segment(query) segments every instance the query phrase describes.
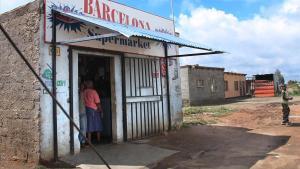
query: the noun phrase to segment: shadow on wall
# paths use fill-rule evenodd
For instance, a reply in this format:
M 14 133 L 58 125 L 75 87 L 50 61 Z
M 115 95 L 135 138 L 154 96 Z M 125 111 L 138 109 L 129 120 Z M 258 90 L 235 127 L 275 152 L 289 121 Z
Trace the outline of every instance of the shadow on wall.
M 251 133 L 250 134 L 249 129 L 242 128 L 228 127 L 204 126 L 194 126 L 183 130 L 169 134 L 168 137 L 159 137 L 152 140 L 151 144 L 162 147 L 179 151 L 179 153 L 173 155 L 163 160 L 156 164 L 148 167 L 160 169 L 161 168 L 204 168 L 208 169 L 219 168 L 229 169 L 234 168 L 250 168 L 258 161 L 263 159 L 268 156 L 268 153 L 286 144 L 290 137 L 288 136 L 273 136 Z

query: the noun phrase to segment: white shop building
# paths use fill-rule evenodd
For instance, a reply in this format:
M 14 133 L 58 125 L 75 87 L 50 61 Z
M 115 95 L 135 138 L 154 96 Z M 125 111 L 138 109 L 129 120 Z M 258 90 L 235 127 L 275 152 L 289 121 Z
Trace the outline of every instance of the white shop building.
M 199 49 L 209 51 L 205 54 L 215 54 L 216 52 L 189 41 L 176 37 L 173 21 L 165 18 L 161 17 L 108 0 L 45 0 L 41 23 L 44 29 L 41 36 L 45 38 L 40 45 L 41 50 L 40 73 L 43 80 L 56 96 L 59 101 L 73 119 L 79 126 L 79 86 L 82 81 L 93 80 L 96 90 L 100 93 L 104 114 L 103 121 L 104 125 L 103 140 L 107 143 L 115 143 L 140 139 L 160 134 L 171 129 L 175 126 L 180 125 L 182 121 L 182 104 L 178 58 L 189 55 L 179 55 L 178 50 L 179 46 Z M 78 132 L 71 125 L 69 120 L 59 107 L 53 106 L 53 101 L 51 97 L 46 91 L 42 89 L 40 103 L 40 158 L 46 160 L 52 159 L 55 155 L 62 156 L 67 154 L 80 152 L 80 144 L 78 138 Z M 52 46 L 56 46 L 56 52 L 52 52 Z M 55 86 L 53 91 L 52 80 L 56 81 Z M 54 22 L 56 27 L 51 27 Z M 53 143 L 57 140 L 57 146 Z

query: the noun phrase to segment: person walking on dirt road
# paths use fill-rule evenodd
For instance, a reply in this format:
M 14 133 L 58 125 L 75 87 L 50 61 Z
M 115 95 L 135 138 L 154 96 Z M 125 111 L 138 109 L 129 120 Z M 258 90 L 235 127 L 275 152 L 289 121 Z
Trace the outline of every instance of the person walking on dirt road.
M 290 111 L 289 104 L 289 100 L 292 100 L 293 98 L 294 97 L 290 97 L 288 94 L 287 87 L 286 85 L 282 85 L 282 96 L 281 94 L 282 100 L 282 106 L 283 118 L 282 125 L 286 125 L 289 126 L 292 124 L 289 121 L 289 115 Z

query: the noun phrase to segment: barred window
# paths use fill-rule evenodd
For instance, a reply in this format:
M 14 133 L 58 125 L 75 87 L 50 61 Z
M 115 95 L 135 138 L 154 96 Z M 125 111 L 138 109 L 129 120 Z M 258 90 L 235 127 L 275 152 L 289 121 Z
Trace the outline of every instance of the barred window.
M 200 88 L 204 87 L 204 80 L 198 80 L 196 81 L 196 85 L 199 89 Z

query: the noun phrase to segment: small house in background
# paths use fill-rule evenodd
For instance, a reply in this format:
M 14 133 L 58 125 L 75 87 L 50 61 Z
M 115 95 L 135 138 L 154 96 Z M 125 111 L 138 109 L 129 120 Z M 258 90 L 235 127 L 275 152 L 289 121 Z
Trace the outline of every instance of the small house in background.
M 187 65 L 181 67 L 181 77 L 182 97 L 184 105 L 188 106 L 192 106 L 223 101 L 225 93 L 224 92 L 224 68 L 206 67 L 201 66 L 197 65 Z
M 255 75 L 254 78 L 254 96 L 257 97 L 273 97 L 278 93 L 280 93 L 280 89 L 279 88 L 280 84 L 279 83 L 279 79 L 278 79 L 273 75 L 275 74 L 264 74 L 260 75 Z
M 246 96 L 247 91 L 246 90 L 246 74 L 238 73 L 228 72 L 224 72 L 225 97 L 226 99 L 229 98 L 241 97 Z

